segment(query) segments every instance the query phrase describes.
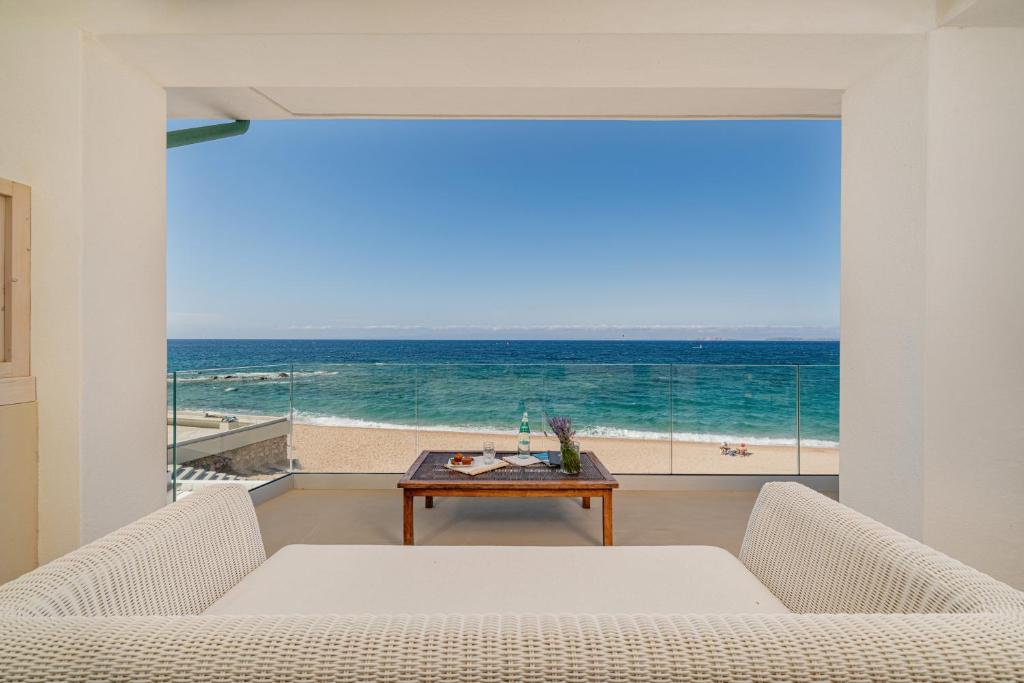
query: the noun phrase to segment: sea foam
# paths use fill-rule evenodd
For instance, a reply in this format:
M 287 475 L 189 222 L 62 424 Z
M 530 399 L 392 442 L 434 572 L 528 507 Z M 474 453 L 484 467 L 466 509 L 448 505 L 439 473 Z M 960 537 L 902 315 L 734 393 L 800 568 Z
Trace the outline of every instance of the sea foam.
M 598 426 L 578 429 L 579 437 L 604 438 L 631 440 L 657 440 L 693 443 L 722 443 L 773 446 L 797 446 L 796 438 L 780 437 L 750 436 L 705 433 L 679 432 L 673 433 Z M 501 435 L 515 434 L 517 429 L 497 427 L 492 425 L 448 425 L 444 424 L 416 425 L 296 412 L 295 423 L 316 426 L 434 432 L 477 433 Z M 816 448 L 838 448 L 839 442 L 819 439 L 801 439 L 801 446 Z

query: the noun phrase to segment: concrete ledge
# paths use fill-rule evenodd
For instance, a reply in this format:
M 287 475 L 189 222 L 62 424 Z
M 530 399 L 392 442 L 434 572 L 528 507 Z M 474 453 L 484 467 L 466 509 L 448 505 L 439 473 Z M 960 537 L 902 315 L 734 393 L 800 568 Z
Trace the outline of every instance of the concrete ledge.
M 292 474 L 288 474 L 284 476 L 266 483 L 254 488 L 249 491 L 251 497 L 254 505 L 259 505 L 292 489 L 295 481 Z
M 288 418 L 282 417 L 266 421 L 179 441 L 177 445 L 177 463 L 180 465 L 199 458 L 217 454 L 281 436 L 287 436 L 291 430 L 291 424 Z M 171 444 L 167 448 L 169 456 L 174 452 L 175 445 Z

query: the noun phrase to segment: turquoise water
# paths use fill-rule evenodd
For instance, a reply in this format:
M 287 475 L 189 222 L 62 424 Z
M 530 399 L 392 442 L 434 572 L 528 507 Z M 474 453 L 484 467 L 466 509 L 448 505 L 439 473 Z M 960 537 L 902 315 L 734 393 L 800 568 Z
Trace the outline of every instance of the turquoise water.
M 839 444 L 839 346 L 837 342 L 391 341 L 170 340 L 168 367 L 178 371 L 177 406 L 182 410 L 283 415 L 293 411 L 296 421 L 314 424 L 456 430 L 516 431 L 521 401 L 526 403 L 537 431 L 545 414 L 569 415 L 585 435 L 701 441 L 744 440 L 753 444 L 795 444 L 798 432 L 805 446 Z M 169 381 L 169 402 L 174 387 Z

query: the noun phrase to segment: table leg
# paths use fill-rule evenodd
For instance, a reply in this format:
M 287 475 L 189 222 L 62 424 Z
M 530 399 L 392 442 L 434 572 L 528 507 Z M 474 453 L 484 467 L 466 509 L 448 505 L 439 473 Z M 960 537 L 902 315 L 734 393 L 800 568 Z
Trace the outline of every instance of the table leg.
M 425 496 L 425 508 L 433 508 L 434 506 L 433 496 Z
M 582 507 L 585 509 L 590 509 L 591 507 L 591 502 L 590 497 L 582 497 Z
M 405 491 L 403 505 L 403 541 L 404 545 L 414 545 L 413 508 L 413 496 L 410 491 Z
M 603 494 L 602 513 L 603 511 L 603 545 L 608 546 L 613 546 L 613 517 L 612 492 L 609 491 Z

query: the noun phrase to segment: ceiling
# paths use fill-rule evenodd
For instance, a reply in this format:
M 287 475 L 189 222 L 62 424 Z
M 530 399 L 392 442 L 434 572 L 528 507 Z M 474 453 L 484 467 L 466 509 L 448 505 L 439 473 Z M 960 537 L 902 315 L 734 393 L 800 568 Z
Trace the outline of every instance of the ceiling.
M 602 0 L 523 0 L 513 3 L 496 0 L 347 0 L 301 0 L 283 5 L 275 0 L 224 0 L 217 2 L 100 0 L 81 3 L 80 23 L 112 51 L 166 88 L 170 118 L 440 117 L 645 118 L 722 117 L 838 117 L 842 92 L 942 25 L 971 26 L 1024 20 L 1024 0 Z

